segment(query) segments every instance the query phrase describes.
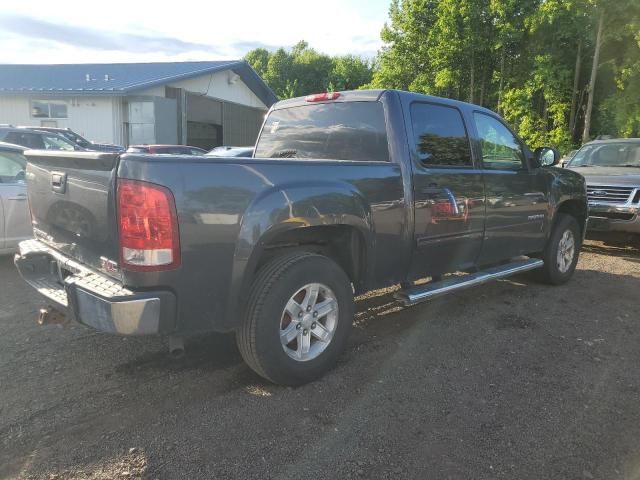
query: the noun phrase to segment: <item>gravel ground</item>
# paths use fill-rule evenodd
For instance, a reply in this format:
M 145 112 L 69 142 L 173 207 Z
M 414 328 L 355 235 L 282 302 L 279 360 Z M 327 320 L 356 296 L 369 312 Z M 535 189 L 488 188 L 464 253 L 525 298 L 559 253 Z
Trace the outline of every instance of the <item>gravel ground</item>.
M 17 276 L 10 258 L 0 258 L 0 478 L 89 479 L 137 478 L 342 479 L 356 478 L 479 479 L 640 479 L 640 334 L 638 312 L 640 285 L 640 241 L 604 236 L 587 241 L 574 280 L 561 288 L 538 285 L 527 275 L 489 284 L 409 309 L 399 308 L 388 292 L 375 292 L 359 300 L 354 335 L 338 367 L 318 382 L 299 388 L 276 387 L 258 378 L 242 362 L 232 336 L 214 335 L 192 340 L 183 359 L 171 359 L 162 340 L 153 338 L 120 338 L 94 333 L 80 326 L 37 327 L 34 318 L 41 301 Z

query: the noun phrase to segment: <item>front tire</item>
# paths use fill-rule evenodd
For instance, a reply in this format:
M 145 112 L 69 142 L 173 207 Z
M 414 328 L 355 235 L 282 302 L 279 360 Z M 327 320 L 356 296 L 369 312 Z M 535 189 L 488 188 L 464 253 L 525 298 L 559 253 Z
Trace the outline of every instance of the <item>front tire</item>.
M 553 285 L 558 285 L 566 283 L 572 276 L 574 272 L 578 261 L 581 244 L 580 228 L 575 218 L 569 215 L 563 214 L 559 215 L 546 246 L 541 256 L 544 261 L 544 266 L 538 272 L 538 277 L 542 282 Z
M 345 347 L 351 328 L 354 311 L 354 305 L 351 284 L 345 272 L 331 259 L 317 254 L 303 252 L 283 255 L 264 265 L 259 271 L 250 292 L 245 315 L 236 335 L 238 347 L 245 361 L 256 373 L 275 383 L 285 385 L 300 385 L 318 378 L 332 367 Z

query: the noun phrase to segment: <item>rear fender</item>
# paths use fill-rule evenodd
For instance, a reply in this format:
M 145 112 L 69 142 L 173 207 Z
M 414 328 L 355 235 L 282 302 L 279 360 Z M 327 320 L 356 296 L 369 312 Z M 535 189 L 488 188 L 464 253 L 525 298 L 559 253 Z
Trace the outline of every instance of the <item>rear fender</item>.
M 374 249 L 374 238 L 370 207 L 361 195 L 351 184 L 334 182 L 316 182 L 303 184 L 273 186 L 256 197 L 243 216 L 234 256 L 228 307 L 227 328 L 232 328 L 236 325 L 264 250 L 263 246 L 269 244 L 271 239 L 287 231 L 312 227 L 339 225 L 353 227 L 359 232 L 364 240 L 366 252 Z M 363 273 L 366 280 L 371 274 L 368 264 Z

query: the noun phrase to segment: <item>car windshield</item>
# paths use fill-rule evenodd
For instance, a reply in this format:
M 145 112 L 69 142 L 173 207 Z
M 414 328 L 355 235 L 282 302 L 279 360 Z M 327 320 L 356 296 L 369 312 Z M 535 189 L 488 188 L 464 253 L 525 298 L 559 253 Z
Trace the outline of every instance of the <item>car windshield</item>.
M 70 141 L 75 143 L 85 148 L 89 147 L 91 144 L 90 142 L 79 135 L 73 132 L 67 131 L 61 131 L 60 134 Z
M 640 167 L 640 141 L 636 142 L 622 142 L 586 145 L 579 150 L 572 159 L 569 165 L 571 167 L 586 167 L 591 166 L 614 167 Z

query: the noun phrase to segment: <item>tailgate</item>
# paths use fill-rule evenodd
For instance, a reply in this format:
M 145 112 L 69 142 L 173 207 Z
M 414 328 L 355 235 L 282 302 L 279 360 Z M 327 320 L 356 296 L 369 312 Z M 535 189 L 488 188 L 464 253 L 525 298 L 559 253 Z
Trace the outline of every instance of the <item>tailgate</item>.
M 114 276 L 117 269 L 103 267 L 110 264 L 105 259 L 118 263 L 118 246 L 115 206 L 115 182 L 119 155 L 114 153 L 92 152 L 60 152 L 31 150 L 25 153 L 28 160 L 26 177 L 28 189 L 28 195 L 36 238 L 69 257 L 81 263 Z

